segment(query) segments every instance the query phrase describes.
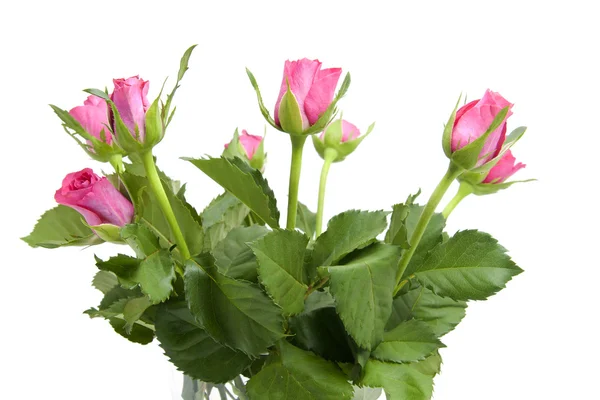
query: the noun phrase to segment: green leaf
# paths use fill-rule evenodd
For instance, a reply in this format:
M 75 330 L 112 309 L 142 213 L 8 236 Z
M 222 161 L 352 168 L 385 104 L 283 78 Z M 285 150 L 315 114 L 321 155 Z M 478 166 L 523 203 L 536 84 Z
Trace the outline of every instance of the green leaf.
M 395 298 L 393 302 L 393 311 L 386 327 L 387 330 L 391 330 L 403 321 L 407 321 L 414 318 L 426 323 L 437 337 L 441 337 L 455 328 L 465 316 L 467 303 L 463 301 L 456 301 L 450 298 L 438 296 L 430 290 L 417 284 L 412 287 L 406 292 Z
M 293 317 L 289 321 L 289 325 L 292 335 L 292 344 L 305 350 L 311 351 L 327 360 L 339 362 L 354 363 L 354 358 L 350 344 L 351 340 L 346 332 L 343 324 L 336 312 L 333 298 L 325 292 L 315 291 L 306 299 L 304 312 Z
M 304 256 L 309 239 L 306 235 L 297 231 L 278 230 L 270 233 L 249 245 L 256 256 L 259 266 L 258 272 L 261 281 L 269 294 L 283 310 L 285 314 L 292 315 L 301 312 L 304 307 L 304 298 L 307 288 L 308 279 L 304 264 Z
M 102 243 L 102 240 L 94 234 L 90 228 L 82 221 L 82 217 L 77 211 L 62 205 L 58 206 L 45 212 L 39 219 L 30 235 L 21 238 L 32 247 L 56 248 L 63 246 L 87 246 Z
M 226 237 L 218 243 L 212 253 L 215 258 L 215 265 L 222 274 L 235 279 L 241 279 L 253 282 L 257 282 L 258 270 L 258 265 L 256 257 L 248 244 L 266 235 L 269 231 L 266 227 L 259 225 L 253 225 L 249 227 L 240 227 L 232 229 Z
M 128 224 L 121 230 L 121 234 L 124 240 L 134 249 L 141 260 L 138 267 L 131 274 L 127 279 L 139 284 L 144 294 L 148 295 L 153 304 L 157 304 L 167 299 L 170 295 L 173 289 L 173 282 L 176 276 L 175 271 L 175 263 L 168 249 L 161 248 L 158 239 L 146 226 L 137 224 Z M 127 264 L 132 261 L 126 260 Z
M 373 352 L 372 356 L 382 361 L 387 361 L 401 363 L 411 362 L 423 360 L 434 352 L 440 348 L 445 347 L 437 338 L 426 323 L 416 320 L 410 320 L 401 323 L 391 330 L 385 333 L 383 341 L 377 347 Z
M 333 363 L 324 360 L 309 352 L 303 351 L 282 340 L 278 346 L 279 354 L 256 375 L 250 379 L 247 385 L 247 389 L 250 400 L 351 400 L 353 393 L 353 389 L 346 377 Z
M 450 297 L 456 300 L 483 300 L 501 290 L 512 277 L 522 272 L 508 256 L 505 249 L 497 243 L 497 241 L 488 234 L 472 230 L 460 231 L 453 237 L 433 250 L 419 267 L 415 274 L 420 282 L 440 296 Z
M 354 339 L 359 346 L 371 350 L 383 339 L 385 326 L 391 313 L 396 270 L 400 255 L 400 249 L 394 246 L 382 244 L 374 244 L 364 249 L 353 253 L 345 265 L 326 267 L 330 277 L 330 290 L 335 300 L 337 310 L 348 332 Z
M 135 323 L 141 318 L 144 313 L 152 304 L 151 300 L 146 296 L 130 299 L 125 305 L 123 309 L 123 318 L 126 322 L 124 328 L 126 332 L 130 333 Z
M 248 214 L 249 209 L 234 196 L 227 191 L 213 200 L 201 214 L 202 224 L 205 231 L 205 241 L 204 250 L 212 250 L 222 240 L 223 240 L 232 229 L 241 225 Z
M 216 340 L 223 344 L 253 356 L 257 356 L 267 351 L 268 347 L 284 336 L 283 329 L 283 320 L 280 309 L 255 284 L 230 278 L 218 272 L 214 266 L 214 259 L 209 255 L 201 255 L 188 261 L 184 275 L 186 296 L 191 311 L 200 325 Z
M 140 260 L 136 258 L 121 254 L 117 254 L 119 255 L 112 257 L 105 261 L 102 260 L 96 257 L 96 266 L 102 271 L 109 271 L 118 277 L 118 281 L 122 286 L 131 287 L 137 284 L 137 282 L 132 281 L 132 276 L 139 266 Z
M 385 392 L 387 400 L 427 400 L 431 399 L 433 390 L 433 376 L 423 373 L 410 364 L 399 364 L 383 362 L 371 359 L 366 364 L 361 384 L 372 387 L 382 387 Z
M 278 228 L 279 213 L 273 191 L 269 187 L 267 182 L 259 171 L 252 168 L 243 161 L 237 158 L 232 160 L 225 158 L 219 158 L 197 159 L 183 158 L 189 161 L 251 209 L 259 217 L 266 223 L 273 228 Z
M 350 210 L 342 213 L 335 216 L 329 221 L 327 231 L 320 235 L 315 242 L 313 250 L 310 257 L 309 270 L 309 274 L 313 275 L 317 267 L 333 265 L 345 256 L 353 251 L 367 246 L 375 241 L 377 236 L 387 227 L 386 212 L 380 211 L 371 212 L 367 211 Z
M 98 271 L 94 277 L 92 283 L 93 286 L 104 294 L 105 294 L 111 289 L 119 284 L 117 276 L 113 273 L 108 271 Z
M 184 302 L 173 303 L 169 302 L 158 307 L 155 323 L 156 329 L 156 335 L 167 356 L 177 368 L 188 376 L 207 382 L 219 383 L 229 381 L 236 377 L 251 364 L 252 360 L 242 352 L 233 350 L 220 344 L 211 338 L 197 323 Z
M 316 229 L 316 214 L 309 210 L 307 206 L 300 202 L 298 202 L 297 213 L 297 228 L 304 232 L 308 237 L 312 239 L 314 237 Z
M 138 324 L 134 324 L 132 328 L 130 329 L 127 328 L 127 323 L 125 320 L 118 318 L 109 318 L 109 322 L 115 331 L 120 335 L 132 342 L 142 344 L 146 344 L 151 343 L 154 337 L 154 331 L 148 327 Z

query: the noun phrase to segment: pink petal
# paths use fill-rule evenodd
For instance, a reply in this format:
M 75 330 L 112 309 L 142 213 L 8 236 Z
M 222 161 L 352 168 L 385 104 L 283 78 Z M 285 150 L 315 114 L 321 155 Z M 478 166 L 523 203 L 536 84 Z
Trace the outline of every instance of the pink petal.
M 149 82 L 141 79 L 137 76 L 126 79 L 114 79 L 114 90 L 111 95 L 111 99 L 114 103 L 123 121 L 135 138 L 135 127 L 138 127 L 141 142 L 145 137 L 145 113 L 149 106 L 147 95 L 149 87 Z
M 503 183 L 515 173 L 526 166 L 525 164 L 519 163 L 515 165 L 516 160 L 509 149 L 498 162 L 490 171 L 482 183 Z
M 242 135 L 239 136 L 239 140 L 244 148 L 246 153 L 249 160 L 251 160 L 259 147 L 263 139 L 263 137 L 255 135 L 248 134 L 247 130 L 242 130 Z
M 334 97 L 336 87 L 339 79 L 342 72 L 341 68 L 331 68 L 318 71 L 308 94 L 304 102 L 304 109 L 310 125 L 313 125 L 326 110 L 331 103 Z
M 345 142 L 349 140 L 353 140 L 359 137 L 360 136 L 360 132 L 358 128 L 356 126 L 349 122 L 343 119 L 342 124 L 342 135 L 341 142 Z
M 70 115 L 80 123 L 87 133 L 101 140 L 103 130 L 106 143 L 110 145 L 112 142 L 112 134 L 108 128 L 109 122 L 108 106 L 105 100 L 91 94 L 85 101 L 83 106 L 79 106 L 75 107 L 69 111 Z

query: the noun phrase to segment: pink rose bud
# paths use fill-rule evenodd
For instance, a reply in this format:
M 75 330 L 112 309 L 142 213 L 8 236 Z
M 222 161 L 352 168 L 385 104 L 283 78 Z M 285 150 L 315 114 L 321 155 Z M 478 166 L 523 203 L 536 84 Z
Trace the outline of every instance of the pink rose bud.
M 451 151 L 454 152 L 470 143 L 484 134 L 490 126 L 496 116 L 503 108 L 508 107 L 509 111 L 506 118 L 498 128 L 491 132 L 486 141 L 480 154 L 476 166 L 481 166 L 498 155 L 505 140 L 506 130 L 506 120 L 512 113 L 509 109 L 513 105 L 505 99 L 499 94 L 488 89 L 481 99 L 472 101 L 460 108 L 457 112 L 452 132 L 451 143 Z
M 252 160 L 262 141 L 263 141 L 263 137 L 255 135 L 248 134 L 247 130 L 242 130 L 242 135 L 239 136 L 239 140 L 244 149 L 249 160 Z
M 134 209 L 130 201 L 121 194 L 110 182 L 106 177 L 99 178 L 91 169 L 87 168 L 77 172 L 68 174 L 64 179 L 62 183 L 62 187 L 55 192 L 55 199 L 58 203 L 72 208 L 79 212 L 85 219 L 88 225 L 93 226 L 104 224 L 110 224 L 118 226 L 124 226 L 132 221 L 134 214 Z
M 145 81 L 139 78 L 139 76 L 135 76 L 127 79 L 114 79 L 114 90 L 110 97 L 114 103 L 121 118 L 134 138 L 138 139 L 139 142 L 144 142 L 145 136 L 145 122 L 146 112 L 150 105 L 147 97 L 149 86 L 149 81 Z
M 242 130 L 242 134 L 238 135 L 237 130 L 231 142 L 225 144 L 225 151 L 223 155 L 230 158 L 237 157 L 244 159 L 245 157 L 247 159 L 249 164 L 254 168 L 262 170 L 265 160 L 265 154 L 263 145 L 264 137 L 249 134 L 246 130 Z
M 342 120 L 342 133 L 340 141 L 343 143 L 348 141 L 357 139 L 360 135 L 359 129 L 354 125 L 346 120 Z M 321 133 L 320 138 L 322 140 L 324 139 L 327 129 Z
M 103 141 L 109 145 L 112 143 L 112 135 L 108 127 L 109 125 L 109 119 L 108 106 L 105 100 L 99 97 L 91 95 L 84 101 L 84 105 L 75 107 L 68 112 L 73 118 L 79 122 L 86 132 L 98 139 Z M 91 147 L 91 141 L 87 142 Z
M 525 167 L 526 165 L 522 163 L 515 164 L 516 160 L 509 149 L 502 157 L 498 162 L 488 173 L 488 174 L 482 183 L 490 184 L 496 184 L 505 182 L 509 178 L 519 170 Z
M 274 118 L 277 125 L 281 127 L 279 113 L 282 98 L 288 89 L 288 85 L 298 104 L 302 120 L 303 130 L 316 123 L 319 118 L 326 110 L 332 102 L 334 97 L 336 87 L 342 71 L 340 68 L 321 69 L 322 63 L 317 60 L 309 60 L 305 58 L 297 61 L 285 61 L 284 74 L 280 91 L 276 104 Z

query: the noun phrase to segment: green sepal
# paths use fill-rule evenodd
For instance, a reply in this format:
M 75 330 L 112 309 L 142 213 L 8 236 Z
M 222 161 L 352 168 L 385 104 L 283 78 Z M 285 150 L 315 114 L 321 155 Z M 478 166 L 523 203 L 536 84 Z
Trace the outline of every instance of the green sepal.
M 506 189 L 517 183 L 525 183 L 529 182 L 536 181 L 536 179 L 531 179 L 514 181 L 499 183 L 478 183 L 476 184 L 472 183 L 465 178 L 460 184 L 468 188 L 472 193 L 479 196 L 492 194 L 496 193 L 501 190 Z
M 151 149 L 163 139 L 164 135 L 164 129 L 165 127 L 160 113 L 159 104 L 161 95 L 158 96 L 151 105 L 146 112 L 145 119 L 145 137 L 143 142 L 145 150 Z
M 172 119 L 175 112 L 175 107 L 169 115 L 172 100 L 177 90 L 180 86 L 179 84 L 188 68 L 189 59 L 191 56 L 192 52 L 197 45 L 191 45 L 184 53 L 180 61 L 180 66 L 177 77 L 176 83 L 171 93 L 167 95 L 166 101 L 160 113 L 162 122 L 164 129 L 169 125 Z
M 287 90 L 282 97 L 279 108 L 279 120 L 282 130 L 287 133 L 294 135 L 301 135 L 305 128 L 305 123 L 303 120 L 301 111 L 298 103 L 290 88 L 289 82 L 287 82 Z
M 102 224 L 98 225 L 90 226 L 90 227 L 101 239 L 107 242 L 115 243 L 119 244 L 123 244 L 124 242 L 120 234 L 120 227 L 112 224 Z
M 455 165 L 465 170 L 470 170 L 476 166 L 480 158 L 480 154 L 490 134 L 500 126 L 505 120 L 509 111 L 509 107 L 505 107 L 499 112 L 483 135 L 461 148 L 452 153 L 450 159 Z
M 442 144 L 445 155 L 449 158 L 453 157 L 452 156 L 451 143 L 452 135 L 452 131 L 455 123 L 456 115 L 462 96 L 462 94 L 460 94 L 452 113 L 449 118 L 449 119 L 444 128 L 442 140 Z
M 271 116 L 268 110 L 264 105 L 260 91 L 256 79 L 250 70 L 246 67 L 246 72 L 253 87 L 256 93 L 259 106 L 261 112 L 266 121 L 274 128 L 280 131 L 282 131 L 281 127 L 279 127 Z

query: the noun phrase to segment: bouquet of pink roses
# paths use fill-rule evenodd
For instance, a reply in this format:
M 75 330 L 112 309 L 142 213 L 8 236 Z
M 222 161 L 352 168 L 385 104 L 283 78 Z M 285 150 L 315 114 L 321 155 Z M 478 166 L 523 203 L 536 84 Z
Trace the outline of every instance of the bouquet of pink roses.
M 98 270 L 92 284 L 105 295 L 99 305 L 84 312 L 91 317 L 106 319 L 118 334 L 133 342 L 147 345 L 156 338 L 171 362 L 185 374 L 184 399 L 205 399 L 214 391 L 223 399 L 377 399 L 383 389 L 388 399 L 426 400 L 432 397 L 434 377 L 440 372 L 442 337 L 460 324 L 469 300 L 484 300 L 501 290 L 512 277 L 522 272 L 491 235 L 473 229 L 450 235 L 444 231 L 446 220 L 465 196 L 492 194 L 515 183 L 505 181 L 525 165 L 516 162 L 510 150 L 526 131 L 520 126 L 507 135 L 507 122 L 514 106 L 497 93 L 487 90 L 483 97 L 460 106 L 460 99 L 444 127 L 442 149 L 449 160 L 448 169 L 424 206 L 417 203 L 418 193 L 384 211 L 350 210 L 334 216 L 323 229 L 323 214 L 328 173 L 332 165 L 347 158 L 373 130 L 374 124 L 364 131 L 338 116 L 338 102 L 348 91 L 351 76 L 347 73 L 336 94 L 342 71 L 338 68 L 323 69 L 319 60 L 287 61 L 273 116 L 263 102 L 255 76 L 247 70 L 261 112 L 270 126 L 290 137 L 292 149 L 286 227 L 280 226 L 280 213 L 275 195 L 263 175 L 266 157 L 264 137 L 236 131 L 220 157 L 184 158 L 225 189 L 200 212 L 186 200 L 185 186 L 158 170 L 152 149 L 161 142 L 174 115 L 173 98 L 188 67 L 192 46 L 183 56 L 174 89 L 150 102 L 147 97 L 149 82 L 137 77 L 115 80 L 113 93 L 90 88 L 84 104 L 68 111 L 52 106 L 67 132 L 92 159 L 112 165 L 114 172 L 101 177 L 88 168 L 67 175 L 54 196 L 59 205 L 45 213 L 25 241 L 33 247 L 91 246 L 108 242 L 122 244 L 125 251 L 107 259 L 94 258 Z M 308 136 L 323 161 L 316 214 L 299 201 L 302 155 Z M 453 181 L 460 181 L 458 193 L 439 214 L 436 209 Z

